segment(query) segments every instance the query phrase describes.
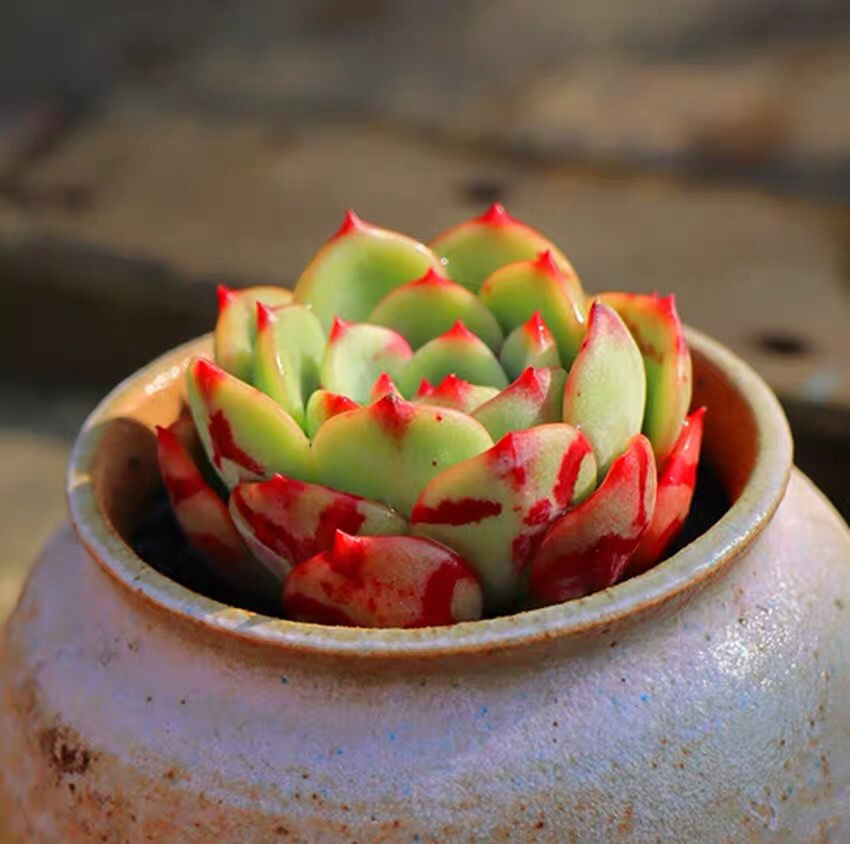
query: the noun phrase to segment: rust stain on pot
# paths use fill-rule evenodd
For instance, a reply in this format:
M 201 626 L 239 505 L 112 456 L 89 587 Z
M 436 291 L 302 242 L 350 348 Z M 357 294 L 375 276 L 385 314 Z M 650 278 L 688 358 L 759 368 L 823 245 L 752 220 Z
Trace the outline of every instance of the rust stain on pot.
M 44 730 L 39 734 L 39 746 L 47 758 L 50 765 L 60 777 L 64 775 L 81 775 L 87 772 L 96 755 L 82 744 L 78 736 L 71 729 L 53 726 Z

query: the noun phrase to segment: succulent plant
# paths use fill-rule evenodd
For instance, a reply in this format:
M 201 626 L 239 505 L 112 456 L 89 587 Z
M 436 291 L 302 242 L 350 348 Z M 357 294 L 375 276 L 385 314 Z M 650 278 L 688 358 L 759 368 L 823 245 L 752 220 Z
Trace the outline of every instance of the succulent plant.
M 214 361 L 196 357 L 187 368 L 187 396 L 194 428 L 185 417 L 158 433 L 161 473 L 181 528 L 222 584 L 238 594 L 277 598 L 287 618 L 320 623 L 404 627 L 445 624 L 577 598 L 646 570 L 661 559 L 686 520 L 695 486 L 704 410 L 687 415 L 691 399 L 691 361 L 673 298 L 620 292 L 587 297 L 569 261 L 551 242 L 495 204 L 486 213 L 440 234 L 429 246 L 362 221 L 349 211 L 340 230 L 321 247 L 291 291 L 270 286 L 220 291 Z

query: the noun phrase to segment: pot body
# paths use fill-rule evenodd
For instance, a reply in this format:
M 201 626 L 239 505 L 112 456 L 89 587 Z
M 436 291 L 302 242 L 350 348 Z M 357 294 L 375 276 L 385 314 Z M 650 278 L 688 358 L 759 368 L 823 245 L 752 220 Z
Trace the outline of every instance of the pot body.
M 0 802 L 15 840 L 30 842 L 115 841 L 626 841 L 850 841 L 850 538 L 846 525 L 809 481 L 795 471 L 781 506 L 757 540 L 720 575 L 654 612 L 578 636 L 443 658 L 391 660 L 315 656 L 217 636 L 192 622 L 174 620 L 114 582 L 79 545 L 68 527 L 59 532 L 44 553 L 4 634 L 0 659 Z

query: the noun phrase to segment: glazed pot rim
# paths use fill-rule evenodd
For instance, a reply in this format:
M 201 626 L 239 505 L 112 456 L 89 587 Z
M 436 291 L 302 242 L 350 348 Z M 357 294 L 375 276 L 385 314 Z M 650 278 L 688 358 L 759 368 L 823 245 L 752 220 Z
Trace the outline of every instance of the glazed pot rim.
M 235 608 L 192 591 L 164 575 L 142 560 L 117 532 L 97 503 L 91 478 L 92 463 L 99 446 L 105 422 L 117 416 L 116 408 L 130 392 L 143 387 L 148 396 L 171 385 L 182 373 L 190 358 L 209 347 L 210 335 L 194 339 L 162 355 L 120 383 L 99 404 L 84 423 L 71 453 L 67 479 L 67 494 L 71 520 L 79 538 L 92 557 L 120 584 L 166 613 L 184 618 L 215 632 L 283 649 L 343 656 L 423 657 L 505 649 L 599 629 L 662 604 L 706 581 L 744 551 L 764 529 L 784 496 L 792 465 L 792 442 L 787 420 L 772 390 L 747 364 L 723 346 L 695 329 L 685 328 L 689 346 L 718 368 L 752 414 L 757 441 L 755 461 L 749 477 L 729 510 L 700 536 L 663 562 L 643 574 L 593 594 L 561 604 L 478 621 L 410 630 L 338 627 L 290 621 Z

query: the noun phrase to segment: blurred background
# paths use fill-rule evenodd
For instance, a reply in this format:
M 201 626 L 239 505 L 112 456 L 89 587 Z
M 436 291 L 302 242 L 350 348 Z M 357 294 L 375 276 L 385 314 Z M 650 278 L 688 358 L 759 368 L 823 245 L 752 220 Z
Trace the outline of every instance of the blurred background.
M 845 0 L 597 0 L 304 0 L 183 0 L 179 2 L 115 0 L 5 0 L 0 6 L 0 348 L 0 618 L 11 604 L 27 563 L 63 515 L 63 471 L 73 434 L 94 402 L 115 382 L 152 356 L 212 326 L 215 283 L 291 282 L 349 205 L 365 218 L 425 239 L 499 198 L 510 212 L 546 232 L 567 251 L 589 291 L 615 288 L 677 292 L 684 319 L 723 341 L 753 364 L 780 394 L 795 430 L 798 460 L 848 516 L 850 509 L 850 12 Z

